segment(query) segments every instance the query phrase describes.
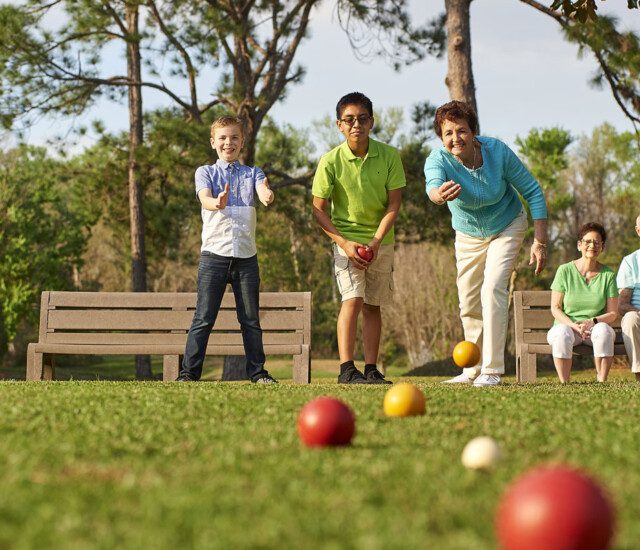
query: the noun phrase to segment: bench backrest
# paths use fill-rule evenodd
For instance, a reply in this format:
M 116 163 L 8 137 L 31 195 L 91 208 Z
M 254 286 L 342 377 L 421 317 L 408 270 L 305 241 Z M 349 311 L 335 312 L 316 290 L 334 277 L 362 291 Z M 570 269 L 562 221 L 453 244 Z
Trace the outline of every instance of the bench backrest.
M 193 318 L 196 302 L 196 293 L 71 292 L 44 291 L 41 297 L 39 342 L 44 343 L 75 344 L 110 344 L 117 338 L 119 344 L 185 344 L 186 336 Z M 264 344 L 310 344 L 311 334 L 311 292 L 265 292 L 260 294 L 260 315 Z M 225 293 L 209 343 L 242 344 L 242 338 L 235 310 L 235 299 L 233 293 Z
M 550 308 L 551 306 L 551 291 L 546 291 L 537 290 L 533 291 L 514 291 L 514 323 L 517 348 L 522 343 L 547 344 L 546 336 L 554 321 Z M 622 342 L 620 330 L 620 317 L 612 325 L 617 331 L 616 342 Z

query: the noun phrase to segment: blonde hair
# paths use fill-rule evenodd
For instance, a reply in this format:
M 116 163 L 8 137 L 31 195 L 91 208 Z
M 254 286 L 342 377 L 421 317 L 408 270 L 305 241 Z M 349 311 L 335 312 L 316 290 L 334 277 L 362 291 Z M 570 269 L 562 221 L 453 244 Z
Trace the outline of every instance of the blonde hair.
M 242 136 L 244 139 L 245 129 L 244 120 L 240 117 L 236 116 L 226 115 L 218 118 L 212 123 L 210 131 L 210 136 L 214 139 L 215 129 L 222 128 L 230 126 L 239 126 Z

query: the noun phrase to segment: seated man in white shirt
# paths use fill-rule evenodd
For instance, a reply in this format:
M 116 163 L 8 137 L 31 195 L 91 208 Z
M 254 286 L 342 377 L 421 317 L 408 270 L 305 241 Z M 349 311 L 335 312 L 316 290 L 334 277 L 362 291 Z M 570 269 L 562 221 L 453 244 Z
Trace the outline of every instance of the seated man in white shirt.
M 617 284 L 620 291 L 619 300 L 619 312 L 622 317 L 621 323 L 624 342 L 632 371 L 635 375 L 636 380 L 640 382 L 640 248 L 631 254 L 623 258 L 617 274 Z M 640 237 L 640 215 L 636 220 L 635 231 Z

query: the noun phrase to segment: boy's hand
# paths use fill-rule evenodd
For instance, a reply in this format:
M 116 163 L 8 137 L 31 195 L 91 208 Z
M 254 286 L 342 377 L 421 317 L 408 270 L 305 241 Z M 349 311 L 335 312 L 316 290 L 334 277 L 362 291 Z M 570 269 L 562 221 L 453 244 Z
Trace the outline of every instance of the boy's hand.
M 369 266 L 371 262 L 367 261 L 359 256 L 357 252 L 358 247 L 363 247 L 363 244 L 351 241 L 345 241 L 341 247 L 345 252 L 353 264 L 357 269 L 364 270 Z
M 380 241 L 376 238 L 374 236 L 367 246 L 367 248 L 373 252 L 373 256 L 370 262 L 372 262 L 376 260 L 378 256 L 380 244 Z
M 256 191 L 259 199 L 265 207 L 272 203 L 274 199 L 274 195 L 273 191 L 269 187 L 268 181 L 266 178 L 263 182 L 256 187 Z
M 217 197 L 214 199 L 215 203 L 215 207 L 219 210 L 226 208 L 228 197 L 229 188 L 229 184 L 227 182 L 223 191 L 219 193 Z

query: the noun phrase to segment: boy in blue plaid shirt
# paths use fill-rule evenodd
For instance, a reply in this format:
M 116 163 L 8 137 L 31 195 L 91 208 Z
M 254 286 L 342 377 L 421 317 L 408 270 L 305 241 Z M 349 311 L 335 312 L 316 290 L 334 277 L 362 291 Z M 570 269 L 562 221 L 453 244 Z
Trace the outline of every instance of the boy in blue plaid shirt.
M 231 284 L 235 296 L 237 315 L 241 326 L 246 359 L 247 374 L 252 382 L 271 384 L 277 383 L 264 368 L 265 359 L 259 316 L 259 272 L 255 236 L 256 223 L 255 194 L 266 207 L 275 197 L 262 169 L 241 164 L 238 159 L 244 142 L 244 126 L 241 118 L 226 116 L 216 120 L 211 126 L 211 144 L 218 154 L 216 164 L 199 167 L 195 174 L 196 193 L 200 202 L 203 222 L 201 256 L 198 272 L 197 303 L 193 321 L 188 334 L 184 358 L 177 381 L 195 381 L 200 379 L 209 336 L 216 319 L 227 284 Z

